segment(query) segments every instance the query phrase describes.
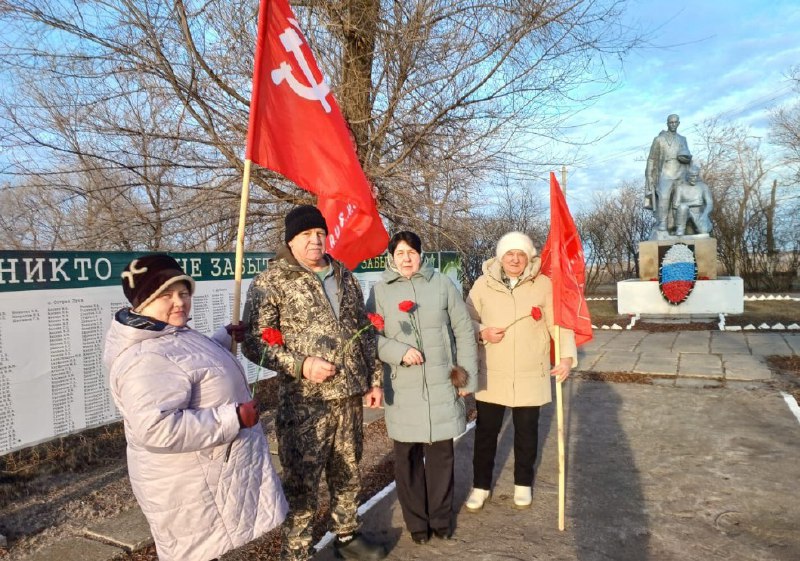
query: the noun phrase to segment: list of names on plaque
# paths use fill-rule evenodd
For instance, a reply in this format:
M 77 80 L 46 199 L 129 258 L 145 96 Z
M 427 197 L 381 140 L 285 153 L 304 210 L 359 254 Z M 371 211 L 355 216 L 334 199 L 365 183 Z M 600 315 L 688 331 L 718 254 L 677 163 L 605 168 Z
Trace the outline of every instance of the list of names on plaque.
M 77 383 L 77 374 L 76 369 L 77 359 L 71 345 L 71 336 L 70 331 L 71 325 L 79 326 L 79 323 L 71 318 L 70 309 L 66 301 L 54 301 L 46 311 L 49 340 L 54 436 L 68 433 L 76 428 L 73 419 L 73 407 Z
M 119 416 L 110 394 L 108 370 L 103 363 L 103 347 L 106 333 L 117 311 L 131 305 L 121 298 L 121 289 L 116 286 L 77 289 L 0 293 L 0 455 L 55 437 L 118 420 Z M 233 284 L 228 281 L 197 282 L 197 291 L 194 296 L 191 327 L 210 336 L 216 328 L 231 322 L 230 305 Z M 239 355 L 253 381 L 259 369 Z M 245 292 L 249 284 L 249 280 L 242 285 Z
M 79 305 L 79 312 L 81 331 L 84 402 L 85 422 L 86 426 L 95 426 L 107 420 L 111 414 L 108 397 L 108 386 L 102 365 L 102 352 L 100 343 L 104 335 L 104 321 L 103 307 L 97 303 Z
M 192 320 L 190 324 L 194 329 L 203 333 L 209 333 L 213 332 L 213 328 L 209 319 L 210 314 L 209 305 L 209 296 L 206 294 L 195 294 L 193 297 L 191 315 Z
M 15 425 L 15 417 L 13 413 L 13 404 L 10 383 L 10 377 L 15 366 L 10 360 L 4 345 L 4 333 L 6 326 L 6 319 L 9 315 L 4 311 L 0 311 L 0 451 L 13 448 L 18 444 L 18 440 Z
M 211 332 L 213 333 L 214 329 L 228 324 L 232 319 L 230 311 L 231 308 L 227 305 L 229 294 L 229 290 L 225 288 L 222 287 L 218 288 L 213 288 L 211 295 L 211 305 L 212 327 Z

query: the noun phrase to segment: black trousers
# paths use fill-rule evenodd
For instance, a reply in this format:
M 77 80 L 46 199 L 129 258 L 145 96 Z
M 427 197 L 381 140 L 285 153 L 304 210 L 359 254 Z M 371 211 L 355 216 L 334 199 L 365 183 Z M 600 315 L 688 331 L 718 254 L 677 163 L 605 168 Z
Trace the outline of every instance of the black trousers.
M 505 406 L 476 400 L 477 414 L 473 461 L 473 487 L 483 489 L 491 489 L 494 465 L 498 439 L 506 408 Z M 537 455 L 538 441 L 538 425 L 540 406 L 511 407 L 514 430 L 514 485 L 531 486 L 533 481 L 534 467 Z
M 429 443 L 418 443 L 394 442 L 394 466 L 397 494 L 407 528 L 412 533 L 428 531 L 429 528 L 441 530 L 450 529 L 454 486 L 454 456 L 453 439 Z

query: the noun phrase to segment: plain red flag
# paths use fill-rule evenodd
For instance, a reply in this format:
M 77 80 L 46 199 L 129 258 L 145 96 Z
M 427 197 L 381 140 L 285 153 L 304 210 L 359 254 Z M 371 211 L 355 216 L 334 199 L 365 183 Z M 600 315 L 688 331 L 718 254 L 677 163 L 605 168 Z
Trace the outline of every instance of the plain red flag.
M 551 278 L 553 286 L 554 312 L 554 323 L 574 331 L 577 346 L 592 340 L 592 327 L 588 307 L 584 296 L 585 278 L 585 270 L 584 255 L 580 238 L 561 189 L 554 174 L 550 172 L 550 191 L 551 219 L 550 232 L 542 252 L 542 272 Z
M 319 208 L 326 220 L 329 232 L 327 247 L 329 253 L 352 269 L 365 259 L 381 254 L 388 244 L 388 235 L 379 216 L 369 183 L 358 160 L 350 131 L 286 0 L 262 0 L 260 6 L 246 158 L 264 167 L 278 172 L 304 189 L 317 195 Z

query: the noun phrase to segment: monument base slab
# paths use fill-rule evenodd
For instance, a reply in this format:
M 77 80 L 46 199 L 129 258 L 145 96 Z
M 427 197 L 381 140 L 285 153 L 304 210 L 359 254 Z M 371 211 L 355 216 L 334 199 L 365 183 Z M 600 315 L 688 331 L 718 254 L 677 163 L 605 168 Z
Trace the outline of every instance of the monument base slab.
M 650 281 L 658 278 L 659 258 L 659 248 L 664 247 L 668 248 L 677 243 L 682 243 L 693 247 L 697 266 L 697 274 L 698 278 L 713 280 L 717 278 L 717 242 L 715 238 L 687 236 L 683 237 L 673 237 L 667 240 L 659 240 L 643 241 L 639 243 L 639 278 L 644 281 Z
M 677 305 L 669 304 L 660 293 L 658 282 L 633 279 L 617 282 L 618 314 L 653 314 L 673 316 L 686 315 L 704 315 L 724 313 L 733 314 L 743 314 L 744 300 L 744 286 L 742 277 L 719 277 L 714 280 L 697 280 L 692 292 L 685 301 Z

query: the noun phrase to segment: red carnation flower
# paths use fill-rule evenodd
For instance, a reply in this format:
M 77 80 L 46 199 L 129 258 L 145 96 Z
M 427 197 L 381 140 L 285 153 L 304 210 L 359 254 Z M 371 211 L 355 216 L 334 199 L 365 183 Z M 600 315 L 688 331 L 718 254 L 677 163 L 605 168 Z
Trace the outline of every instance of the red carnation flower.
M 347 341 L 341 351 L 343 355 L 359 337 L 370 328 L 375 328 L 376 331 L 383 331 L 385 324 L 384 319 L 380 314 L 367 312 L 367 317 L 370 323 L 362 327 L 351 337 Z M 335 362 L 340 353 L 337 348 L 334 359 Z
M 542 312 L 540 308 L 534 305 L 531 309 L 530 314 L 525 316 L 520 317 L 514 320 L 512 323 L 505 327 L 506 330 L 510 328 L 514 325 L 520 321 L 524 320 L 528 317 L 532 317 L 533 320 L 537 321 L 542 318 Z
M 417 344 L 417 349 L 421 351 L 422 350 L 421 339 L 420 334 L 413 311 L 416 307 L 416 303 L 410 300 L 401 301 L 398 305 L 400 311 L 408 313 L 413 333 L 414 333 Z
M 266 343 L 270 346 L 284 346 L 284 340 L 281 331 L 275 328 L 267 327 L 262 330 L 262 341 Z
M 385 326 L 384 318 L 380 314 L 372 313 L 367 313 L 368 318 L 374 328 L 378 331 L 383 331 Z
M 262 348 L 261 359 L 258 365 L 265 369 L 264 363 L 266 358 L 268 348 L 274 346 L 284 346 L 284 341 L 283 336 L 280 330 L 272 327 L 269 327 L 262 329 L 261 338 L 262 342 L 266 343 L 266 346 Z M 260 379 L 261 370 L 259 372 L 255 381 L 250 386 L 250 391 L 251 397 L 254 397 L 256 384 Z

